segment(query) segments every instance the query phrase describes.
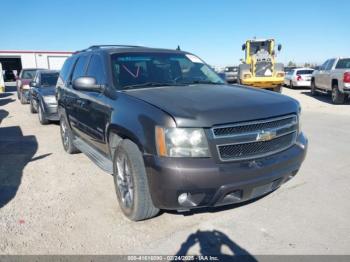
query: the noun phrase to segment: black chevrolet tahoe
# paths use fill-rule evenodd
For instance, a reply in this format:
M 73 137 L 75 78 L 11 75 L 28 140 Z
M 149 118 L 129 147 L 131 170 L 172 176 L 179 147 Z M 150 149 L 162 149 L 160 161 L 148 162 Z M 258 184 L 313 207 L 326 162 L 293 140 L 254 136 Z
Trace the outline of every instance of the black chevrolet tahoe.
M 242 202 L 262 196 L 274 190 L 296 175 L 305 157 L 307 149 L 307 140 L 300 129 L 300 105 L 296 100 L 271 92 L 237 85 L 229 86 L 201 59 L 189 52 L 133 46 L 91 46 L 67 59 L 61 71 L 56 88 L 62 141 L 64 149 L 69 153 L 83 152 L 101 168 L 108 173 L 113 174 L 118 201 L 122 211 L 130 219 L 136 221 L 156 216 L 160 209 L 187 211 L 194 208 L 218 206 Z

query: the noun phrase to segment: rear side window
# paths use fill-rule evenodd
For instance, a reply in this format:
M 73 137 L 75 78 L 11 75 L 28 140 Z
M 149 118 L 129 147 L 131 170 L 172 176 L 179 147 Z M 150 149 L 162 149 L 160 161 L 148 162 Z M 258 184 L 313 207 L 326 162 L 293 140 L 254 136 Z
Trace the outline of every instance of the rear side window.
M 61 80 L 65 83 L 66 83 L 70 74 L 73 63 L 76 60 L 72 57 L 70 58 L 68 58 L 65 62 L 60 72 L 60 74 L 59 76 Z
M 84 76 L 89 56 L 85 55 L 80 57 L 79 57 L 74 69 L 72 78 L 73 82 L 76 78 L 83 76 Z
M 312 74 L 314 70 L 298 70 L 297 73 L 299 75 L 308 75 Z
M 86 76 L 93 77 L 95 78 L 97 83 L 100 84 L 105 84 L 105 74 L 103 62 L 100 56 L 96 55 L 93 55 L 90 60 Z
M 337 64 L 336 67 L 336 69 L 350 69 L 350 58 L 346 59 L 340 59 Z

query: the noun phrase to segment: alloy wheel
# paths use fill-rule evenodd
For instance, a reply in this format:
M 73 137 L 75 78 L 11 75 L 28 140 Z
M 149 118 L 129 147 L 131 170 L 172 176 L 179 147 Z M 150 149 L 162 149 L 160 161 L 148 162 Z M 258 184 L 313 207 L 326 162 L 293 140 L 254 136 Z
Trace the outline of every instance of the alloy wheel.
M 117 169 L 116 180 L 117 186 L 122 204 L 124 205 L 124 207 L 129 209 L 131 208 L 133 204 L 134 192 L 134 185 L 130 167 L 128 161 L 127 156 L 124 154 L 120 152 L 120 155 L 117 156 Z
M 69 143 L 69 138 L 67 132 L 67 128 L 64 120 L 61 120 L 61 134 L 64 147 L 67 148 Z

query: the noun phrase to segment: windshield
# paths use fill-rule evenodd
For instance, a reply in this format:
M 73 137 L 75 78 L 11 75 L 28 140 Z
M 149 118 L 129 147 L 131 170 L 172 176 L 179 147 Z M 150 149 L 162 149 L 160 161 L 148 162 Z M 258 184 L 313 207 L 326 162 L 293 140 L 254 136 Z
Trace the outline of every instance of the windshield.
M 350 58 L 348 59 L 340 59 L 337 64 L 336 67 L 336 69 L 350 69 Z
M 60 73 L 43 73 L 45 74 L 41 74 L 41 86 L 44 87 L 55 86 L 57 82 L 59 74 Z
M 208 66 L 196 56 L 188 54 L 164 53 L 132 53 L 130 54 L 116 54 L 112 56 L 112 64 L 114 83 L 117 89 L 122 90 L 137 88 L 153 87 L 158 86 L 199 84 L 203 83 L 214 84 L 224 84 L 224 81 Z
M 21 77 L 23 79 L 33 79 L 35 76 L 37 70 L 24 70 Z
M 238 71 L 238 67 L 226 67 L 225 70 L 225 72 L 237 72 Z
M 270 41 L 260 41 L 258 42 L 250 42 L 250 55 L 254 55 L 255 54 L 259 51 L 265 50 L 265 51 L 269 52 L 271 43 Z

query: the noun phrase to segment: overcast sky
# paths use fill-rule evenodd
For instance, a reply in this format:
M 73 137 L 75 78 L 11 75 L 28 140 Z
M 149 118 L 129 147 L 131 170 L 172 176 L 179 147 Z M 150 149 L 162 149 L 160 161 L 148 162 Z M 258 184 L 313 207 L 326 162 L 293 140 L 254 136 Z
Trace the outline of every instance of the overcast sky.
M 180 45 L 182 49 L 196 54 L 212 65 L 221 65 L 238 64 L 243 55 L 240 47 L 246 39 L 254 37 L 263 38 L 273 38 L 284 46 L 278 59 L 286 63 L 291 60 L 298 63 L 310 62 L 322 63 L 327 57 L 342 56 L 350 56 L 350 22 L 349 17 L 350 1 L 346 0 L 303 0 L 282 1 L 234 0 L 122 0 L 110 1 L 104 0 L 84 1 L 62 0 L 58 1 L 36 0 L 17 0 L 15 1 L 1 1 L 0 50 L 43 50 L 74 51 L 95 44 L 135 44 L 155 47 L 174 48 Z

